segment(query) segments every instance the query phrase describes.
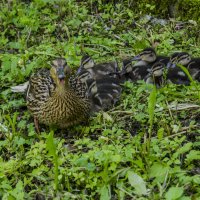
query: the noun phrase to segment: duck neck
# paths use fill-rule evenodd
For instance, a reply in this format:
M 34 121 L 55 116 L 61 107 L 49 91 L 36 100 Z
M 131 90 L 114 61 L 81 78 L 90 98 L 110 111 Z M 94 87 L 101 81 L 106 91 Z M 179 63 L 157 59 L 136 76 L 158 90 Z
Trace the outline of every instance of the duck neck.
M 63 95 L 68 88 L 69 90 L 69 85 L 68 80 L 65 80 L 61 82 L 62 81 L 58 80 L 56 86 L 57 86 L 56 89 L 56 93 L 60 95 Z

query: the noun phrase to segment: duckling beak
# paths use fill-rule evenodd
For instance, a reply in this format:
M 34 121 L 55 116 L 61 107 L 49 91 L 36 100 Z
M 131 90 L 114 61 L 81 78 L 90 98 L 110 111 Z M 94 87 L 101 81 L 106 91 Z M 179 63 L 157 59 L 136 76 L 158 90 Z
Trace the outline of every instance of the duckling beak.
M 122 76 L 126 74 L 127 74 L 127 72 L 125 68 L 120 71 L 122 72 L 119 72 L 119 75 Z
M 176 66 L 177 65 L 171 62 L 168 62 L 166 68 L 167 66 L 167 69 L 171 68 L 175 68 Z
M 81 73 L 79 72 L 81 72 L 83 67 L 81 66 L 80 66 L 77 71 L 76 74 L 77 75 Z
M 137 61 L 141 60 L 141 59 L 140 55 L 137 55 L 130 60 L 132 61 Z

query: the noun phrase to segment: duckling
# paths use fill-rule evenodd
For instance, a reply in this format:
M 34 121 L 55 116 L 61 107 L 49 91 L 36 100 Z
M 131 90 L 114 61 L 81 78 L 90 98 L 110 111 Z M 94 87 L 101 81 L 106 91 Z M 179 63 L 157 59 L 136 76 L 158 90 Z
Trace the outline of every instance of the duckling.
M 153 64 L 157 62 L 161 62 L 165 64 L 167 64 L 169 60 L 169 57 L 165 56 L 157 55 L 155 50 L 153 48 L 149 47 L 150 48 L 146 48 L 140 53 L 134 57 L 133 58 L 132 60 L 135 61 L 140 61 L 138 62 L 134 65 L 134 67 L 137 66 L 144 66 L 148 65 L 149 66 L 153 66 Z
M 112 95 L 108 93 L 95 93 L 92 97 L 93 103 L 94 101 L 93 107 L 92 109 L 96 112 L 98 112 L 102 110 L 106 111 L 111 108 L 112 105 L 115 105 L 115 99 L 113 99 L 113 95 Z
M 199 81 L 200 81 L 200 58 L 191 58 L 191 56 L 186 52 L 177 52 L 171 55 L 170 61 L 167 66 L 169 67 L 167 68 L 172 68 L 177 67 L 177 64 L 186 67 L 193 78 Z
M 153 83 L 157 86 L 162 86 L 166 84 L 167 83 L 171 83 L 181 85 L 189 85 L 190 83 L 190 81 L 186 74 L 179 68 L 177 67 L 171 68 L 167 68 L 167 67 L 164 63 L 160 62 L 156 62 L 152 67 L 151 71 L 150 76 L 147 77 L 146 82 L 147 83 Z
M 157 62 L 152 66 L 151 71 L 149 74 L 145 79 L 146 83 L 154 84 L 158 87 L 163 86 L 165 83 L 166 85 L 166 71 L 167 69 L 164 63 L 160 62 Z
M 78 74 L 87 69 L 93 68 L 95 64 L 94 60 L 87 54 L 83 55 L 83 56 L 81 60 L 80 66 L 77 71 L 77 75 Z
M 86 55 L 82 57 L 81 61 L 81 65 L 77 72 L 78 74 L 83 71 L 89 71 L 93 78 L 97 79 L 102 77 L 103 76 L 107 75 L 111 76 L 115 76 L 117 74 L 115 73 L 119 71 L 118 63 L 114 61 L 112 62 L 107 62 L 103 63 L 95 64 L 91 57 L 88 55 Z
M 169 58 L 165 56 L 158 56 L 153 48 L 146 48 L 140 53 L 128 61 L 123 62 L 123 66 L 121 74 L 121 76 L 126 76 L 126 74 L 128 74 L 129 78 L 130 76 L 132 81 L 143 80 L 148 75 L 151 70 L 152 65 L 157 62 L 163 62 L 161 63 L 167 64 L 169 60 Z M 133 61 L 139 61 L 133 65 L 130 63 Z M 132 67 L 132 72 L 131 70 Z
M 130 59 L 126 59 L 122 61 L 122 70 L 119 74 L 119 81 L 120 79 L 121 83 L 124 83 L 126 81 L 131 81 L 135 80 L 135 73 L 134 75 L 132 60 Z
M 119 82 L 116 79 L 112 78 L 105 78 L 101 80 L 99 79 L 95 80 L 95 82 L 92 80 L 87 80 L 88 89 L 90 93 L 90 94 L 94 94 L 100 98 L 102 99 L 102 96 L 108 96 L 110 100 L 110 96 L 111 97 L 113 106 L 119 99 L 121 95 L 122 89 Z M 99 93 L 98 94 L 98 95 L 95 94 Z M 105 100 L 100 100 L 103 101 Z
M 190 83 L 190 81 L 187 75 L 182 69 L 178 67 L 173 67 L 175 68 L 168 68 L 167 73 L 166 80 L 167 78 L 168 82 L 171 82 L 175 84 L 184 85 L 189 85 Z

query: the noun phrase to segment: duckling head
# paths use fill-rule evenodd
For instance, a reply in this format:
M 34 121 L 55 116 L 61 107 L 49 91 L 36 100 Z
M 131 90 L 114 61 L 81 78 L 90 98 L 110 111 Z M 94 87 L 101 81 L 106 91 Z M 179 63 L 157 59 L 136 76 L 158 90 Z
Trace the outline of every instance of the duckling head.
M 178 64 L 183 65 L 183 66 L 188 64 L 191 60 L 191 56 L 186 52 L 181 52 L 177 54 L 175 53 L 173 54 L 171 58 L 171 62 L 174 63 Z
M 83 56 L 81 60 L 81 65 L 84 69 L 88 69 L 93 67 L 95 65 L 94 61 L 90 56 L 86 54 L 86 55 Z
M 141 61 L 139 60 L 145 61 L 149 63 L 151 63 L 155 61 L 156 59 L 156 53 L 154 49 L 152 48 L 147 48 L 145 49 L 139 54 L 135 56 L 132 60 L 133 61 Z
M 68 82 L 68 81 L 71 71 L 70 67 L 68 66 L 66 60 L 63 58 L 58 58 L 54 60 L 51 63 L 51 65 L 50 74 L 55 83 L 58 87 L 62 87 L 66 85 Z
M 166 68 L 164 63 L 158 62 L 156 62 L 152 67 L 151 72 L 154 77 L 161 77 L 163 75 L 165 68 Z
M 179 64 L 185 66 L 189 64 L 189 63 L 192 59 L 190 55 L 186 52 L 175 52 L 175 53 L 171 55 L 170 61 L 167 65 L 167 68 L 171 67 L 172 68 L 176 67 L 176 64 Z

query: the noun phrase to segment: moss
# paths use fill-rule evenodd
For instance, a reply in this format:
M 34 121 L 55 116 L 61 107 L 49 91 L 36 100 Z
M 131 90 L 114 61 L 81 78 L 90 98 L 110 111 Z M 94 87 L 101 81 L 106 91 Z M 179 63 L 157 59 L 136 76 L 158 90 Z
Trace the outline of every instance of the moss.
M 200 13 L 200 9 L 199 11 L 200 4 L 200 0 L 183 0 L 179 2 L 178 8 L 180 9 L 178 9 L 179 15 L 183 18 L 181 19 L 188 20 L 192 19 L 198 22 L 199 24 L 200 22 L 200 17 L 199 19 Z
M 168 0 L 164 1 L 156 0 L 141 0 L 139 1 L 133 2 L 131 7 L 138 10 L 141 14 L 150 14 L 155 15 L 161 17 L 167 18 L 172 17 L 178 18 L 181 20 L 196 20 L 194 21 L 200 22 L 200 17 L 199 19 L 200 13 L 200 9 L 199 11 L 200 4 L 200 0 Z

